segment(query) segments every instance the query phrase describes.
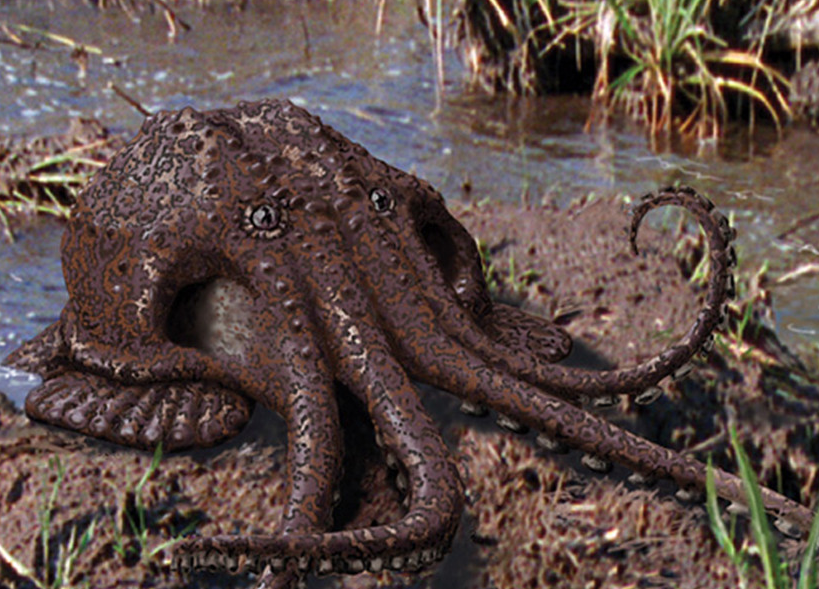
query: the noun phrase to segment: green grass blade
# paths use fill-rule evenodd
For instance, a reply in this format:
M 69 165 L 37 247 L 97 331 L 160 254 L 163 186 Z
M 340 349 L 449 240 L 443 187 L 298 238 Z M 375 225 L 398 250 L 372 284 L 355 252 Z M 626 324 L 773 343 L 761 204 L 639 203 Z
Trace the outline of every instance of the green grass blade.
M 782 568 L 774 537 L 770 527 L 762 498 L 760 487 L 747 455 L 739 442 L 736 427 L 732 425 L 730 429 L 731 442 L 735 452 L 740 474 L 743 482 L 751 520 L 751 528 L 756 541 L 763 567 L 766 586 L 770 589 L 785 589 L 787 585 L 782 573 Z
M 619 0 L 606 0 L 609 7 L 614 11 L 617 22 L 623 30 L 626 36 L 632 39 L 636 38 L 636 33 L 633 27 L 632 27 L 630 19 Z
M 0 224 L 3 228 L 3 232 L 6 238 L 12 245 L 15 241 L 13 233 L 12 233 L 8 218 L 4 211 L 4 207 L 0 206 Z
M 34 173 L 52 166 L 56 166 L 61 164 L 68 163 L 77 165 L 82 164 L 97 168 L 104 167 L 105 162 L 87 157 L 84 157 L 74 153 L 67 153 L 63 152 L 43 159 L 31 165 L 27 172 Z
M 39 173 L 29 175 L 27 180 L 40 184 L 83 184 L 89 179 L 89 174 L 79 173 L 74 174 L 70 173 Z
M 17 559 L 11 554 L 0 544 L 0 558 L 8 564 L 17 575 L 32 582 L 38 589 L 47 589 L 45 585 L 35 576 L 34 572 L 23 563 Z
M 93 519 L 81 537 L 77 550 L 78 555 L 83 553 L 87 548 L 93 537 L 95 531 L 96 523 L 96 519 Z
M 156 470 L 161 460 L 162 454 L 162 444 L 160 443 L 155 450 L 155 451 L 150 465 L 137 484 L 135 488 L 135 493 L 140 495 L 144 486 Z
M 810 531 L 805 551 L 802 558 L 799 577 L 797 585 L 797 589 L 817 589 L 817 571 L 816 566 L 817 548 L 819 545 L 819 513 L 814 518 Z
M 717 499 L 717 495 L 715 483 L 714 471 L 710 455 L 707 462 L 706 479 L 706 508 L 709 518 L 709 524 L 719 545 L 726 553 L 732 561 L 736 563 L 737 559 L 737 552 L 732 539 L 720 515 Z
M 634 64 L 616 78 L 610 85 L 611 90 L 615 92 L 619 91 L 622 88 L 627 88 L 634 78 L 647 69 L 646 65 L 638 62 Z
M 161 543 L 149 552 L 149 558 L 154 556 L 163 550 L 172 546 L 184 539 L 184 537 L 195 529 L 199 525 L 200 521 L 198 518 L 190 522 L 170 539 Z

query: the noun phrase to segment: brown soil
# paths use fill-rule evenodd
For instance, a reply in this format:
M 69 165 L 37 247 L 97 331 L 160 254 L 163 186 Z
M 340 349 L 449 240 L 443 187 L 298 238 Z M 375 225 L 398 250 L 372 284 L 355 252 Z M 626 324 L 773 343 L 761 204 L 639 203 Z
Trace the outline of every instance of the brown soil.
M 0 546 L 42 580 L 46 575 L 39 520 L 44 500 L 56 482 L 56 458 L 65 470 L 50 522 L 49 560 L 52 571 L 61 546 L 67 546 L 73 529 L 78 539 L 93 521 L 97 522 L 87 550 L 77 558 L 67 585 L 157 587 L 250 586 L 253 578 L 200 573 L 184 581 L 169 570 L 170 549 L 154 550 L 195 519 L 198 533 L 272 533 L 280 516 L 287 474 L 279 419 L 261 410 L 238 440 L 211 450 L 166 456 L 143 488 L 147 533 L 143 548 L 129 521 L 138 518 L 136 485 L 151 463 L 151 456 L 34 424 L 6 404 L 0 406 Z M 475 554 L 480 563 L 461 572 L 473 587 L 737 587 L 736 570 L 711 537 L 703 507 L 680 502 L 669 493 L 674 489 L 638 490 L 623 482 L 623 471 L 607 476 L 588 473 L 565 459 L 536 452 L 531 439 L 494 431 L 484 432 L 480 421 L 444 428 L 461 463 L 469 504 L 462 537 L 474 526 L 473 541 L 462 540 L 455 550 Z M 682 238 L 688 244 L 675 258 L 673 233 L 644 230 L 639 243 L 648 255 L 635 259 L 629 253 L 625 231 L 627 220 L 618 201 L 577 202 L 563 212 L 549 206 L 523 210 L 506 204 L 455 204 L 452 208 L 472 233 L 484 239 L 496 272 L 497 296 L 561 321 L 579 343 L 570 362 L 595 366 L 632 364 L 669 344 L 693 320 L 701 292 L 686 279 L 703 248 L 692 234 Z M 811 441 L 814 427 L 806 417 L 814 414 L 819 394 L 815 377 L 762 326 L 771 301 L 762 281 L 749 280 L 746 295 L 731 311 L 734 331 L 748 303 L 754 315 L 742 338 L 726 336 L 707 360 L 700 360 L 692 376 L 650 407 L 607 409 L 607 416 L 667 446 L 713 451 L 715 462 L 728 469 L 736 468 L 727 451 L 727 424 L 734 422 L 764 481 L 798 499 L 816 496 L 817 449 Z M 337 524 L 349 527 L 392 521 L 401 514 L 400 500 L 359 409 L 351 405 L 348 423 L 347 474 L 341 488 L 345 499 L 336 513 Z M 333 584 L 346 587 L 401 586 L 419 582 L 419 578 L 386 573 L 343 578 Z M 0 556 L 0 587 L 32 587 L 29 581 Z M 803 543 L 781 538 L 780 546 L 790 563 L 796 563 Z M 444 582 L 430 578 L 412 586 L 444 586 Z M 509 261 L 513 257 L 517 282 L 509 282 Z M 463 423 L 445 411 L 441 423 Z M 758 587 L 760 575 L 752 570 L 750 587 Z M 117 553 L 119 533 L 125 555 Z

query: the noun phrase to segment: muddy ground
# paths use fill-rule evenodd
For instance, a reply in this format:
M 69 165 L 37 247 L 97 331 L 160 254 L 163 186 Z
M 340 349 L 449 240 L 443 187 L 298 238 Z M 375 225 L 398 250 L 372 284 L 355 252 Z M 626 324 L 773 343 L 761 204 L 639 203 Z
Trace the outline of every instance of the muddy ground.
M 118 587 L 245 587 L 253 584 L 252 575 L 230 576 L 200 573 L 183 580 L 169 569 L 172 547 L 163 545 L 192 525 L 199 534 L 274 532 L 283 505 L 286 471 L 281 420 L 261 409 L 237 440 L 214 449 L 165 456 L 139 492 L 139 481 L 149 469 L 152 456 L 34 424 L 8 403 L 1 403 L 0 420 L 0 587 L 32 587 L 52 582 L 59 563 L 71 563 L 61 586 Z M 469 503 L 454 553 L 438 568 L 422 575 L 366 574 L 330 581 L 328 586 L 498 587 L 738 587 L 737 569 L 713 540 L 703 506 L 677 501 L 669 484 L 648 490 L 631 487 L 622 468 L 603 476 L 582 469 L 575 453 L 556 457 L 536 450 L 532 437 L 499 432 L 488 419 L 469 421 L 441 393 L 426 390 L 432 410 L 461 465 Z M 452 208 L 471 233 L 484 241 L 496 296 L 562 322 L 577 342 L 569 363 L 600 368 L 630 365 L 664 348 L 693 321 L 703 291 L 688 280 L 703 248 L 697 235 L 671 222 L 668 232 L 644 228 L 639 242 L 646 255 L 631 257 L 626 238 L 626 208 L 619 199 L 575 203 L 565 211 L 545 204 L 523 208 L 506 204 L 452 203 Z M 669 447 L 695 450 L 702 459 L 711 451 L 717 464 L 735 472 L 727 441 L 728 424 L 735 423 L 763 481 L 810 505 L 816 492 L 819 448 L 814 440 L 814 418 L 819 400 L 815 360 L 784 349 L 770 330 L 771 301 L 763 275 L 741 267 L 740 300 L 732 306 L 731 327 L 708 358 L 699 358 L 690 379 L 666 388 L 668 394 L 649 407 L 620 406 L 600 411 L 620 424 Z M 392 521 L 401 515 L 401 499 L 375 444 L 365 416 L 353 405 L 347 406 L 347 474 L 342 484 L 343 500 L 334 517 L 338 526 L 353 527 Z M 779 535 L 781 551 L 794 570 L 804 544 Z M 751 557 L 750 587 L 762 586 L 758 563 Z M 750 323 L 737 335 L 747 305 L 751 305 Z

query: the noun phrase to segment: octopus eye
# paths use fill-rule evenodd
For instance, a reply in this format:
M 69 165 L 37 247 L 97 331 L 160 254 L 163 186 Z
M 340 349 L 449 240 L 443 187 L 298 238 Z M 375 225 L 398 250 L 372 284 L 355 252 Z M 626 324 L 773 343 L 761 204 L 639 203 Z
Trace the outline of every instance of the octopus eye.
M 392 210 L 394 203 L 393 199 L 386 190 L 379 188 L 374 188 L 370 194 L 370 199 L 372 202 L 376 211 L 380 213 L 386 212 Z
M 255 207 L 246 207 L 244 214 L 243 228 L 250 234 L 269 239 L 279 236 L 286 227 L 287 221 L 285 211 L 273 204 L 266 203 Z
M 278 225 L 279 217 L 277 210 L 271 205 L 264 204 L 252 211 L 251 216 L 252 225 L 257 229 L 266 231 L 274 229 Z

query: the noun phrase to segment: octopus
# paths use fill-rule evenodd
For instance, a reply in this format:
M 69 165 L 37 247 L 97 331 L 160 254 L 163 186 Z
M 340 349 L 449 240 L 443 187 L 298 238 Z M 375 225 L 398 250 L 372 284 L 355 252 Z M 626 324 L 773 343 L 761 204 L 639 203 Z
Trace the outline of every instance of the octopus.
M 204 113 L 190 108 L 148 116 L 137 136 L 104 166 L 81 192 L 60 245 L 68 300 L 57 321 L 13 353 L 6 363 L 44 376 L 43 384 L 29 393 L 24 409 L 35 420 L 129 447 L 172 450 L 216 445 L 243 430 L 256 402 L 283 416 L 287 431 L 287 500 L 279 526 L 269 535 L 188 536 L 177 547 L 175 562 L 182 573 L 197 568 L 259 572 L 259 587 L 293 587 L 304 583 L 306 575 L 419 570 L 446 556 L 464 505 L 464 489 L 455 463 L 412 382 L 421 381 L 461 398 L 467 413 L 497 412 L 499 425 L 515 431 L 534 429 L 542 446 L 579 448 L 591 469 L 606 470 L 614 460 L 647 478 L 670 478 L 682 489 L 704 489 L 706 465 L 624 430 L 583 408 L 591 399 L 603 402 L 625 395 L 647 404 L 661 395 L 660 380 L 685 377 L 694 354 L 710 350 L 728 298 L 734 295 L 735 231 L 709 200 L 685 186 L 650 193 L 635 204 L 628 235 L 635 255 L 638 229 L 645 215 L 660 206 L 683 206 L 698 221 L 708 239 L 710 272 L 704 302 L 693 324 L 675 344 L 636 366 L 602 372 L 558 365 L 573 343 L 565 331 L 548 320 L 490 299 L 475 241 L 446 208 L 442 196 L 427 183 L 376 158 L 308 112 L 286 101 L 267 100 Z M 405 511 L 400 520 L 364 528 L 334 530 L 331 519 L 344 450 L 337 400 L 342 387 L 365 407 L 385 461 L 394 467 L 405 496 Z M 804 530 L 813 517 L 807 508 L 766 488 L 762 493 L 767 511 Z M 744 490 L 737 476 L 716 469 L 715 484 L 720 497 L 743 504 Z

